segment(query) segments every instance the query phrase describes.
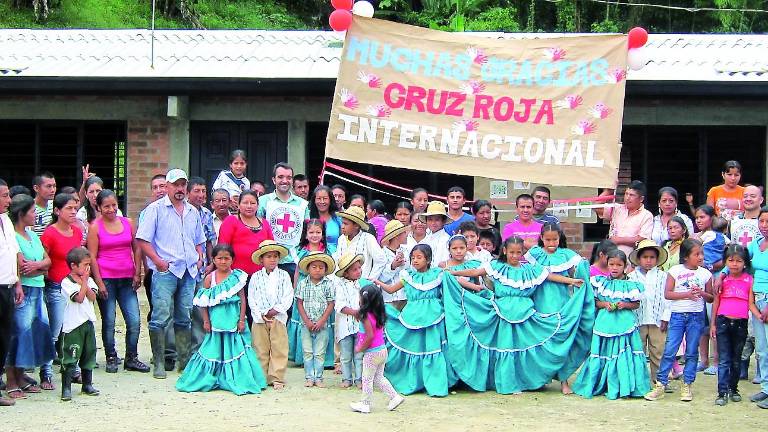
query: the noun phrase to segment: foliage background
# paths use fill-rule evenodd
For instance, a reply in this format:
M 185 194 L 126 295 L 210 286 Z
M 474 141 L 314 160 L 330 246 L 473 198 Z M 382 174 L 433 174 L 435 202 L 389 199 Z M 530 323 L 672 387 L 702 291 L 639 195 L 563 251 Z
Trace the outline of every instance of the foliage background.
M 768 33 L 768 13 L 744 11 L 749 9 L 768 11 L 768 0 L 385 0 L 372 0 L 377 10 L 376 17 L 420 26 L 453 31 L 560 32 L 625 32 L 630 28 L 638 25 L 656 33 Z M 318 29 L 327 27 L 327 18 L 331 11 L 330 0 L 157 0 L 156 27 L 161 28 Z M 14 28 L 146 28 L 150 26 L 151 0 L 0 0 L 0 26 Z

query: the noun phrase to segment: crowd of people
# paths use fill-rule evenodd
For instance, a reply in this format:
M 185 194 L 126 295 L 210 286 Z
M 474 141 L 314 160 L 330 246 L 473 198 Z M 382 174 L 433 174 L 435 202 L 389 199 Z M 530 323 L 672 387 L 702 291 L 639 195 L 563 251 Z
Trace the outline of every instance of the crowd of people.
M 97 360 L 95 304 L 99 308 L 105 372 L 132 371 L 163 379 L 175 368 L 180 374 L 175 387 L 184 392 L 224 389 L 239 395 L 286 388 L 285 372 L 290 363 L 304 367 L 306 387 L 327 387 L 326 368 L 340 375 L 340 387 L 362 389 L 361 400 L 350 405 L 355 412 L 370 412 L 374 386 L 389 396 L 388 410 L 393 410 L 415 391 L 445 397 L 453 386 L 510 394 L 539 389 L 557 379 L 564 394 L 657 400 L 672 392 L 671 381 L 680 379 L 680 400 L 691 401 L 697 372 L 717 375 L 716 405 L 742 401 L 738 380 L 746 379 L 753 352 L 761 390 L 749 398 L 761 408 L 768 408 L 768 209 L 762 206 L 764 193 L 759 185 L 740 186 L 741 165 L 729 160 L 722 170 L 723 183 L 710 189 L 706 203 L 694 209 L 694 196 L 686 194 L 686 207 L 680 210 L 678 192 L 670 186 L 660 189 L 657 215 L 646 209 L 646 187 L 637 180 L 627 185 L 621 204 L 608 204 L 597 213 L 611 225 L 607 238 L 596 244 L 589 262 L 570 249 L 559 219 L 550 212 L 551 191 L 542 185 L 516 198 L 516 217 L 499 230 L 491 201 L 468 201 L 462 187 L 449 188 L 446 201 L 430 201 L 428 190 L 417 188 L 390 213 L 383 202 L 348 192 L 343 185 L 310 187 L 310 181 L 284 162 L 273 166 L 271 193 L 263 182 L 248 180 L 246 153 L 237 149 L 210 189 L 204 180 L 175 168 L 151 178 L 149 202 L 133 220 L 122 215 L 116 194 L 84 166 L 81 189 L 57 187 L 55 175 L 45 172 L 33 178 L 32 190 L 0 181 L 0 368 L 5 372 L 3 407 L 60 385 L 62 401 L 72 399 L 71 384 L 80 383 L 84 395 L 99 395 L 92 379 Z M 137 351 L 142 319 L 137 290 L 146 288 L 151 361 L 143 364 Z M 127 327 L 122 360 L 115 342 L 115 318 L 118 305 Z M 60 365 L 61 382 L 54 383 L 54 364 Z

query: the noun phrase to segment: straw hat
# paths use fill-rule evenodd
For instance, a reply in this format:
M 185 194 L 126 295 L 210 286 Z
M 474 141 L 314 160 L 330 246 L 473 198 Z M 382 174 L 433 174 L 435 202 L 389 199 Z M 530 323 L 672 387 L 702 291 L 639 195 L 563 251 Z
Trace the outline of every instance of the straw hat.
M 260 258 L 265 254 L 269 252 L 278 252 L 280 259 L 285 258 L 289 252 L 287 248 L 277 243 L 273 240 L 265 240 L 260 243 L 259 247 L 252 255 L 252 262 L 259 264 L 260 262 Z
M 338 269 L 334 274 L 339 277 L 343 277 L 344 272 L 353 264 L 358 261 L 362 264 L 364 263 L 364 256 L 360 254 L 350 254 L 348 253 L 340 258 L 338 265 Z
M 639 256 L 641 251 L 645 249 L 655 249 L 658 255 L 658 259 L 657 266 L 662 266 L 666 262 L 668 258 L 668 254 L 666 250 L 658 245 L 652 240 L 648 239 L 645 239 L 639 242 L 635 250 L 631 252 L 628 258 L 631 263 L 635 266 L 640 266 L 639 261 Z
M 431 201 L 428 205 L 425 212 L 419 215 L 419 220 L 426 223 L 426 218 L 429 216 L 443 216 L 444 220 L 448 218 L 446 211 L 445 204 L 439 201 Z
M 402 224 L 399 220 L 393 219 L 386 224 L 385 229 L 385 233 L 380 242 L 382 244 L 388 243 L 392 239 L 402 233 L 407 231 L 408 227 Z
M 326 266 L 325 276 L 334 272 L 335 266 L 335 262 L 331 256 L 326 253 L 318 251 L 313 251 L 315 252 L 311 252 L 299 261 L 299 267 L 302 272 L 308 273 L 308 266 L 313 262 L 320 261 L 324 263 Z
M 337 216 L 347 219 L 360 226 L 363 231 L 369 231 L 370 227 L 366 220 L 364 210 L 356 206 L 352 206 L 345 210 L 336 212 Z

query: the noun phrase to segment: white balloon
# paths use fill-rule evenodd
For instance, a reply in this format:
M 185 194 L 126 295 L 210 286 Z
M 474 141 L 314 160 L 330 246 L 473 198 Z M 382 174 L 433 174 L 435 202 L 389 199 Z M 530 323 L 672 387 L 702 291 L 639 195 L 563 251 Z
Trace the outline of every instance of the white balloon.
M 643 68 L 647 64 L 648 60 L 647 53 L 644 48 L 640 47 L 641 48 L 633 48 L 628 50 L 627 64 L 632 70 L 637 71 Z
M 356 15 L 369 18 L 373 17 L 374 13 L 374 8 L 372 4 L 368 1 L 362 0 L 363 1 L 358 1 L 354 3 L 353 7 L 352 12 Z

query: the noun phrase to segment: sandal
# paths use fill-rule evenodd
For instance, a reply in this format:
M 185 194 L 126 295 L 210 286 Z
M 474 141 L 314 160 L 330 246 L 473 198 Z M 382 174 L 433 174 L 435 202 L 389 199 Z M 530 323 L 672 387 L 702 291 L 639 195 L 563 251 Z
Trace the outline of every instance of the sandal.
M 23 380 L 27 383 L 34 386 L 38 386 L 39 384 L 36 380 L 29 376 L 25 374 L 23 374 L 22 377 Z
M 273 388 L 274 390 L 279 391 L 283 390 L 286 386 L 285 384 L 276 382 L 274 383 L 273 384 Z
M 13 388 L 15 389 L 11 389 L 7 390 L 7 393 L 10 398 L 15 400 L 16 399 L 26 399 L 27 397 L 24 392 L 21 388 Z
M 27 383 L 27 384 L 21 387 L 24 393 L 31 393 L 33 394 L 42 392 L 42 389 L 36 384 Z
M 52 382 L 52 377 L 42 376 L 41 375 L 40 386 L 42 390 L 50 391 L 55 390 L 55 386 Z

